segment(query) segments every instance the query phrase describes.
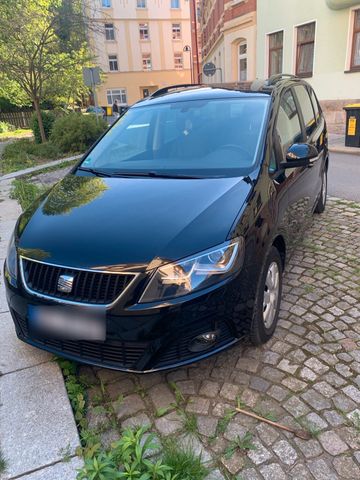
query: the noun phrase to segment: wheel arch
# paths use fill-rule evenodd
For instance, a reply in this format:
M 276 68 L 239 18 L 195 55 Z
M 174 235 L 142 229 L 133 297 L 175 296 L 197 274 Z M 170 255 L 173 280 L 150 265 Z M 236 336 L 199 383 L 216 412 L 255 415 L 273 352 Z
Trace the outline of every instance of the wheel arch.
M 282 265 L 283 269 L 284 269 L 286 261 L 286 243 L 284 237 L 280 234 L 278 235 L 277 235 L 273 241 L 272 245 L 278 250 L 282 261 Z

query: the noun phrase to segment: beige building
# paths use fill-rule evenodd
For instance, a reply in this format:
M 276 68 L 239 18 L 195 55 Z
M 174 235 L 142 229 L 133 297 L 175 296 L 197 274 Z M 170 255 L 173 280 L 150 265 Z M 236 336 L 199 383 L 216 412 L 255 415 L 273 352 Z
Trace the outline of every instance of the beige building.
M 203 74 L 201 79 L 205 83 L 232 82 L 247 82 L 255 79 L 256 71 L 256 0 L 203 0 L 201 10 L 201 23 L 202 65 L 211 62 L 216 66 L 216 72 L 214 76 L 208 77 Z
M 257 0 L 257 78 L 266 78 L 273 74 L 282 73 L 295 74 L 306 79 L 314 88 L 326 114 L 330 131 L 341 133 L 344 131 L 345 116 L 343 105 L 360 101 L 360 0 Z
M 191 30 L 189 0 L 88 0 L 94 23 L 98 24 L 100 28 L 93 29 L 91 42 L 98 64 L 104 73 L 104 82 L 97 89 L 98 104 L 102 106 L 111 106 L 116 98 L 120 105 L 130 105 L 161 87 L 174 84 L 191 83 L 191 51 L 186 46 L 191 46 Z

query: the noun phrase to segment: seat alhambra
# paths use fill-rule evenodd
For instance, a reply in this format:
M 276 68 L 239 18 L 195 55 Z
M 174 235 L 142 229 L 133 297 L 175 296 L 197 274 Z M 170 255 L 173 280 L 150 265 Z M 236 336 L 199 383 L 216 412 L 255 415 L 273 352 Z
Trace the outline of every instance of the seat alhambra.
M 20 216 L 9 246 L 5 267 L 7 297 L 18 337 L 29 344 L 76 361 L 127 371 L 147 372 L 175 367 L 199 360 L 223 350 L 246 338 L 256 345 L 266 342 L 273 335 L 278 319 L 285 263 L 314 212 L 323 212 L 326 203 L 328 156 L 326 124 L 314 91 L 304 80 L 281 74 L 246 91 L 220 86 L 185 85 L 163 88 L 129 108 L 86 154 L 65 178 L 53 187 Z

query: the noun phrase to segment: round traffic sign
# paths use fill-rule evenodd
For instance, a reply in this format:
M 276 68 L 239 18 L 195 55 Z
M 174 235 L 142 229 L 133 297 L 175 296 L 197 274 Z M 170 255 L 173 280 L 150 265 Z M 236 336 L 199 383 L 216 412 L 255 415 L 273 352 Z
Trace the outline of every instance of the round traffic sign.
M 214 63 L 210 62 L 209 62 L 205 64 L 203 68 L 203 72 L 206 76 L 210 77 L 214 75 L 216 72 L 216 67 Z

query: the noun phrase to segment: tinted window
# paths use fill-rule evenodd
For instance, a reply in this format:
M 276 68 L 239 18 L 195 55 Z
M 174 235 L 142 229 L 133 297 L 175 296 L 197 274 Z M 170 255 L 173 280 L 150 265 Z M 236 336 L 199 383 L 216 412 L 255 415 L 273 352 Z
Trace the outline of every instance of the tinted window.
M 267 110 L 270 97 L 250 97 L 188 101 L 139 106 L 128 110 L 84 160 L 83 166 L 109 171 L 144 172 L 154 171 L 164 173 L 192 174 L 206 176 L 236 176 L 250 173 L 256 161 L 257 154 L 263 135 Z
M 311 90 L 311 98 L 313 107 L 315 114 L 316 123 L 320 122 L 319 121 L 320 116 L 320 112 L 318 102 L 313 90 Z
M 302 135 L 299 117 L 293 95 L 289 89 L 283 96 L 280 105 L 277 120 L 276 129 L 281 145 L 284 155 L 285 155 L 288 149 L 292 144 L 302 142 Z
M 314 113 L 311 100 L 307 90 L 304 86 L 300 85 L 294 87 L 295 92 L 297 96 L 300 107 L 302 112 L 307 136 L 310 136 L 316 127 L 316 122 L 314 117 Z

